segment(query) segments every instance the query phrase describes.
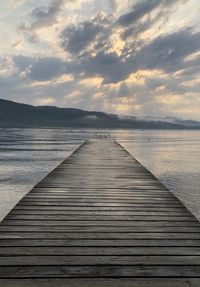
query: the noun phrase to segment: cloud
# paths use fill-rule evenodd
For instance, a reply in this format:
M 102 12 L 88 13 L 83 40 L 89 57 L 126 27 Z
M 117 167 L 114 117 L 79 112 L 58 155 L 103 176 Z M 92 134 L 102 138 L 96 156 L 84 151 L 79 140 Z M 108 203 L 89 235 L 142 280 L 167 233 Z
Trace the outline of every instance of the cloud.
M 146 1 L 142 1 L 138 2 L 133 6 L 131 11 L 119 17 L 118 21 L 117 21 L 119 25 L 123 26 L 127 26 L 137 21 L 148 13 L 149 13 L 154 9 L 158 7 L 164 1 L 158 0 L 150 0 L 152 1 L 147 0 Z
M 199 70 L 200 64 L 200 56 L 199 58 L 191 59 L 193 60 L 184 61 L 182 64 L 183 71 L 182 69 L 181 73 L 181 77 L 188 76 L 192 77 L 192 78 L 196 75 L 194 74 L 199 74 L 200 72 L 200 68 Z
M 146 70 L 155 69 L 163 71 L 167 73 L 172 73 L 182 69 L 186 69 L 190 66 L 195 67 L 192 60 L 185 62 L 186 57 L 198 51 L 200 44 L 200 33 L 194 33 L 191 29 L 181 30 L 181 31 L 156 37 L 155 39 L 145 45 L 138 52 L 132 51 L 131 55 L 127 58 L 112 51 L 109 52 L 105 46 L 102 46 L 102 50 L 93 55 L 94 54 L 88 52 L 84 57 L 79 57 L 75 52 L 75 57 L 69 61 L 65 61 L 57 58 L 52 58 L 48 57 L 44 58 L 33 59 L 26 57 L 16 57 L 15 60 L 16 65 L 22 69 L 28 69 L 28 74 L 31 79 L 39 81 L 44 81 L 49 80 L 64 74 L 71 74 L 78 79 L 82 79 L 92 77 L 100 77 L 104 80 L 102 84 L 117 83 L 126 80 L 130 74 L 137 72 L 139 70 Z M 93 31 L 91 38 L 90 36 L 84 40 L 81 46 L 77 46 L 73 52 L 79 51 L 88 45 L 92 39 L 94 31 L 89 29 L 89 31 Z M 80 30 L 75 31 L 76 36 L 72 46 L 78 41 Z M 85 23 L 83 31 L 87 30 Z M 100 30 L 96 29 L 94 34 Z
M 18 56 L 13 56 L 13 60 L 15 64 L 16 67 L 21 71 L 23 71 L 30 67 L 36 60 L 34 57 L 27 56 L 21 55 L 16 55 Z
M 78 23 L 77 25 L 71 25 L 63 29 L 61 36 L 61 45 L 64 50 L 72 54 L 77 55 L 82 52 L 86 51 L 86 48 L 90 50 L 94 49 L 95 51 L 104 45 L 104 39 L 107 39 L 109 37 L 110 27 L 109 17 L 102 12 L 98 13 L 86 21 Z M 94 45 L 91 48 L 90 45 Z M 109 30 L 108 28 L 109 25 Z
M 133 64 L 137 67 L 145 69 L 157 68 L 167 72 L 173 72 L 182 69 L 184 66 L 184 58 L 199 50 L 200 44 L 200 33 L 193 33 L 191 29 L 187 29 L 164 36 L 163 35 L 158 37 L 150 43 L 143 48 L 136 56 L 136 57 L 132 59 Z
M 145 46 L 139 51 L 128 58 L 124 58 L 118 55 L 114 52 L 110 52 L 102 51 L 93 56 L 90 54 L 83 58 L 66 63 L 66 69 L 69 69 L 69 72 L 79 76 L 82 74 L 84 77 L 99 76 L 103 78 L 105 83 L 116 83 L 124 80 L 129 77 L 130 74 L 136 72 L 141 69 L 147 70 L 152 69 L 156 69 L 164 71 L 167 73 L 175 72 L 185 67 L 184 58 L 197 51 L 200 46 L 200 33 L 194 33 L 189 29 L 163 36 L 160 36 Z
M 82 23 L 76 27 L 77 26 L 71 26 L 66 28 L 62 33 L 63 42 L 62 43 L 62 47 L 66 50 L 73 54 L 76 54 L 85 49 L 91 42 L 95 40 L 96 36 L 101 32 L 103 31 L 103 28 L 89 21 L 85 21 L 87 22 Z
M 19 73 L 26 73 L 26 76 L 32 80 L 37 81 L 47 81 L 59 76 L 65 74 L 65 65 L 63 61 L 58 58 L 46 57 L 39 57 L 37 58 L 25 56 L 16 56 L 12 58 L 14 62 L 19 71 Z
M 15 9 L 20 7 L 21 6 L 25 3 L 25 0 L 9 0 L 13 8 L 15 8 Z
M 32 30 L 37 29 L 42 27 L 46 27 L 50 25 L 54 24 L 57 19 L 58 14 L 61 10 L 61 9 L 64 4 L 64 0 L 54 0 L 50 6 L 48 7 L 38 7 L 34 9 L 31 13 L 32 22 L 30 26 L 29 25 L 29 30 Z
M 20 10 L 20 16 L 14 15 L 11 27 L 18 26 L 22 18 L 25 23 L 20 27 L 24 34 L 19 36 L 19 30 L 10 33 L 12 49 L 3 53 L 9 56 L 0 61 L 0 97 L 32 103 L 54 104 L 60 106 L 71 106 L 87 109 L 104 110 L 108 112 L 117 112 L 140 115 L 162 113 L 175 113 L 182 99 L 182 113 L 186 103 L 193 107 L 190 98 L 198 98 L 200 83 L 198 79 L 200 60 L 200 54 L 197 53 L 200 46 L 200 33 L 196 24 L 199 20 L 194 17 L 195 13 L 189 13 L 190 9 L 194 7 L 198 0 L 128 0 L 124 1 L 116 0 L 104 0 L 100 2 L 89 0 L 64 1 L 60 0 L 49 1 L 44 0 L 30 4 L 24 1 L 24 5 L 17 6 L 17 14 Z
M 148 31 L 155 23 L 159 19 L 168 16 L 174 3 L 182 3 L 186 0 L 179 0 L 175 1 L 169 0 L 155 0 L 149 1 L 139 1 L 133 6 L 131 11 L 123 15 L 115 22 L 113 18 L 104 14 L 99 13 L 92 17 L 88 20 L 65 28 L 61 35 L 61 46 L 65 51 L 70 52 L 73 56 L 70 61 L 66 63 L 66 70 L 79 78 L 99 76 L 104 79 L 103 84 L 116 83 L 127 79 L 131 73 L 135 72 L 140 69 L 159 69 L 168 73 L 176 71 L 182 68 L 183 62 L 185 57 L 197 51 L 200 45 L 199 40 L 199 33 L 195 33 L 189 28 L 172 33 L 159 33 L 150 39 L 141 38 L 140 33 Z M 152 18 L 148 18 L 142 22 L 138 22 L 142 17 L 147 15 L 158 7 L 158 13 Z M 118 39 L 121 44 L 120 52 L 116 51 L 114 39 Z M 166 8 L 164 12 L 160 10 L 161 6 Z M 118 32 L 118 25 L 122 26 Z M 115 8 L 116 2 L 113 3 Z M 127 37 L 131 38 L 126 41 Z M 130 26 L 134 23 L 135 26 Z M 167 11 L 166 15 L 163 14 Z
M 31 79 L 39 81 L 45 81 L 50 80 L 64 73 L 62 61 L 60 59 L 52 58 L 41 58 L 43 59 L 39 59 L 34 63 L 31 66 L 28 74 Z
M 64 74 L 71 74 L 76 78 L 100 77 L 104 79 L 103 84 L 115 83 L 123 81 L 127 79 L 131 73 L 135 73 L 139 70 L 146 70 L 155 69 L 164 71 L 167 73 L 172 73 L 187 67 L 184 61 L 185 58 L 198 50 L 200 45 L 200 33 L 194 33 L 189 29 L 163 36 L 160 36 L 145 46 L 139 51 L 128 58 L 123 58 L 114 52 L 100 51 L 94 56 L 89 53 L 84 57 L 72 59 L 71 61 L 64 61 L 57 58 L 43 58 L 33 59 L 26 57 L 19 57 L 15 58 L 16 65 L 22 69 L 28 69 L 28 74 L 31 79 L 39 81 L 44 81 L 49 80 Z M 192 61 L 189 61 L 190 65 L 192 65 Z
M 5 77 L 7 77 L 13 74 L 14 72 L 14 64 L 11 58 L 9 57 L 5 57 L 1 56 L 0 59 L 0 76 Z
M 172 13 L 174 12 L 185 3 L 189 0 L 154 0 L 150 1 L 146 0 L 144 1 L 136 1 L 135 5 L 133 5 L 129 12 L 119 17 L 115 24 L 120 27 L 122 31 L 121 33 L 121 37 L 125 42 L 129 37 L 135 44 L 135 42 L 139 43 L 139 40 L 145 42 L 146 35 L 151 34 L 152 39 L 160 34 L 166 33 L 167 27 L 167 23 Z M 177 26 L 177 30 L 179 29 Z M 182 27 L 183 29 L 183 22 Z
M 131 11 L 120 16 L 118 20 L 117 19 L 117 24 L 121 26 L 130 26 L 130 25 L 135 23 L 141 19 L 145 16 L 149 16 L 150 13 L 154 12 L 154 10 L 159 9 L 158 12 L 161 13 L 163 9 L 163 14 L 165 14 L 168 7 L 176 5 L 180 2 L 181 3 L 187 2 L 189 0 L 150 0 L 152 1 L 146 0 L 140 0 L 142 1 L 137 1 L 132 7 Z
M 99 76 L 103 78 L 104 78 L 104 84 L 107 83 L 114 83 L 122 80 L 126 78 L 127 75 L 130 68 L 128 63 L 124 62 L 123 61 L 116 53 L 111 53 L 101 52 L 99 53 L 93 57 L 89 56 L 81 60 L 80 64 L 76 67 L 76 72 L 80 71 L 80 73 L 84 73 L 84 76 L 88 77 L 89 76 Z

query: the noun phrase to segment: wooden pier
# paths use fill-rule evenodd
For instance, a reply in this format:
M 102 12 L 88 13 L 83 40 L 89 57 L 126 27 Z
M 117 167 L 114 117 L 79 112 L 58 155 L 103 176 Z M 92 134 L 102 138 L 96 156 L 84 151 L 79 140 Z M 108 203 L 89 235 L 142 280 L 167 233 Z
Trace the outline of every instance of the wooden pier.
M 135 287 L 179 287 L 200 286 L 200 224 L 179 200 L 121 146 L 115 141 L 98 139 L 87 141 L 30 191 L 15 207 L 2 222 L 0 226 L 0 287 L 23 287 L 28 286 L 47 287 Z

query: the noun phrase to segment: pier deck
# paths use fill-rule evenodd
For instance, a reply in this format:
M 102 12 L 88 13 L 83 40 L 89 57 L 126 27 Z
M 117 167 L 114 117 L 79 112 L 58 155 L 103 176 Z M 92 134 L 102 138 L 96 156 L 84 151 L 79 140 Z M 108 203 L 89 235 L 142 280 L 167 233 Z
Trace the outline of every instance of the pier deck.
M 100 287 L 131 287 L 138 286 L 143 287 L 152 286 L 171 287 L 200 286 L 200 224 L 179 200 L 168 190 L 144 167 L 138 162 L 121 146 L 117 142 L 109 140 L 90 140 L 81 145 L 76 151 L 30 191 L 15 207 L 2 222 L 0 226 L 0 286 L 5 287 L 45 286 L 52 287 Z

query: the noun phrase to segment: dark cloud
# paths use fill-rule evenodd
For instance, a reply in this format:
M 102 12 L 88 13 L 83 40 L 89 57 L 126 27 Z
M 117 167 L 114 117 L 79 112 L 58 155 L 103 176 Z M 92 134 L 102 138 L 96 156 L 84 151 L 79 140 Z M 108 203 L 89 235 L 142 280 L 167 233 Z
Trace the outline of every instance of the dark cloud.
M 42 59 L 38 59 L 35 63 L 34 62 L 30 68 L 29 75 L 30 78 L 34 80 L 41 81 L 51 80 L 51 79 L 63 74 L 64 72 L 63 66 L 63 62 L 61 60 L 54 58 L 44 58 Z
M 63 0 L 54 0 L 50 6 L 46 8 L 47 7 L 39 7 L 37 8 L 32 11 L 31 15 L 33 19 L 32 28 L 38 28 L 43 26 L 47 26 L 53 23 L 56 19 L 57 15 L 60 11 L 64 2 Z
M 76 77 L 83 78 L 98 76 L 104 78 L 104 83 L 116 83 L 127 77 L 127 70 L 129 65 L 122 60 L 116 53 L 112 53 L 100 52 L 95 56 L 90 55 L 86 57 L 79 59 L 79 61 L 75 61 L 67 62 L 66 65 L 66 71 L 69 73 L 73 73 Z
M 146 0 L 143 1 L 137 1 L 132 7 L 131 11 L 119 17 L 115 24 L 115 25 L 119 26 L 122 30 L 121 34 L 121 38 L 126 42 L 128 38 L 133 40 L 131 42 L 135 42 L 140 38 L 141 34 L 151 29 L 154 25 L 158 25 L 160 30 L 165 25 L 173 10 L 189 0 L 151 0 L 153 1 Z M 136 44 L 139 45 L 139 43 Z
M 78 79 L 90 77 L 99 76 L 104 78 L 104 83 L 116 83 L 126 78 L 131 71 L 131 67 L 125 62 L 115 53 L 110 53 L 100 52 L 95 56 L 89 56 L 74 60 L 65 62 L 57 58 L 34 58 L 30 57 L 18 56 L 13 58 L 16 66 L 21 72 L 26 71 L 29 78 L 33 80 L 39 81 L 43 81 L 50 80 L 60 75 L 65 74 L 72 74 Z
M 194 76 L 194 75 L 200 72 L 200 57 L 196 57 L 198 58 L 195 58 L 191 60 L 184 61 L 184 63 L 182 65 L 183 71 L 181 73 L 181 77 L 188 76 L 186 77 L 190 76 L 192 79 Z
M 89 53 L 83 57 L 75 57 L 73 60 L 65 62 L 56 58 L 44 58 L 34 59 L 26 57 L 16 57 L 15 60 L 16 65 L 22 70 L 28 70 L 28 74 L 31 79 L 39 81 L 49 80 L 62 74 L 72 74 L 77 78 L 99 76 L 104 79 L 104 84 L 120 82 L 128 78 L 130 74 L 142 69 L 143 70 L 149 70 L 154 69 L 161 70 L 166 73 L 172 73 L 182 69 L 186 70 L 191 68 L 197 70 L 195 63 L 192 61 L 185 62 L 186 57 L 198 51 L 200 46 L 200 33 L 193 33 L 191 29 L 188 29 L 166 35 L 159 36 L 139 50 L 137 53 L 133 49 L 129 57 L 124 57 L 114 52 L 108 52 L 103 46 L 102 50 L 93 55 Z
M 155 10 L 158 8 L 160 13 L 162 10 L 164 15 L 167 11 L 166 11 L 170 6 L 174 6 L 175 4 L 187 2 L 188 0 L 141 0 L 137 1 L 135 5 L 133 5 L 131 11 L 119 17 L 118 21 L 117 19 L 117 24 L 124 27 L 129 26 L 136 23 L 138 21 L 142 19 L 143 17 L 148 16 Z
M 119 18 L 115 24 L 120 25 L 122 30 L 121 34 L 121 38 L 125 41 L 129 38 L 133 41 L 137 40 L 141 34 L 147 31 L 152 28 L 155 24 L 159 25 L 160 29 L 162 29 L 175 7 L 177 8 L 178 5 L 181 5 L 189 0 L 154 0 L 150 1 L 146 0 L 144 1 L 138 1 L 132 8 L 130 12 L 119 17 Z
M 71 26 L 66 28 L 62 33 L 62 40 L 63 38 L 62 47 L 67 51 L 68 51 L 73 54 L 76 54 L 83 50 L 92 42 L 93 42 L 98 34 L 103 31 L 103 27 L 89 21 L 87 21 L 77 26 Z
M 137 21 L 144 16 L 149 13 L 160 5 L 164 1 L 158 0 L 150 0 L 152 1 L 147 0 L 145 1 L 140 1 L 138 2 L 133 6 L 131 11 L 119 17 L 117 23 L 122 26 L 127 26 Z
M 84 71 L 85 75 L 90 76 L 94 75 L 103 77 L 104 79 L 104 83 L 115 83 L 122 80 L 126 78 L 127 74 L 127 70 L 129 67 L 128 63 L 123 62 L 123 60 L 115 53 L 105 53 L 101 52 L 94 57 L 89 57 L 85 59 L 82 61 L 80 66 L 82 71 Z
M 159 23 L 159 25 L 161 28 L 163 24 L 164 25 L 167 19 L 171 12 L 170 6 L 168 10 L 165 6 L 165 9 L 161 10 L 158 10 L 156 14 L 153 17 L 149 14 L 143 19 L 139 21 L 132 23 L 132 25 L 124 26 L 121 34 L 121 38 L 125 41 L 129 38 L 135 39 L 139 38 L 140 35 L 146 31 L 147 31 L 153 27 L 154 25 Z
M 78 55 L 83 52 L 88 53 L 87 49 L 91 50 L 90 44 L 93 44 L 93 49 L 96 51 L 100 46 L 105 45 L 111 31 L 111 23 L 109 17 L 102 13 L 98 13 L 93 16 L 90 20 L 82 22 L 76 25 L 72 25 L 67 27 L 62 31 L 61 36 L 61 45 L 64 50 L 70 52 L 71 54 Z
M 128 36 L 129 39 L 119 55 L 117 52 L 112 51 L 112 43 L 111 38 L 117 28 L 113 18 L 103 15 L 99 13 L 87 21 L 65 28 L 62 33 L 61 37 L 62 43 L 62 47 L 73 55 L 73 61 L 66 63 L 66 70 L 80 77 L 99 76 L 104 78 L 104 83 L 116 83 L 126 79 L 130 74 L 135 72 L 140 69 L 158 69 L 168 73 L 176 71 L 182 68 L 184 58 L 198 50 L 200 45 L 199 33 L 193 33 L 191 29 L 182 30 L 175 33 L 168 34 L 162 34 L 150 42 L 140 39 L 139 35 L 153 26 L 158 19 L 168 16 L 174 3 L 181 3 L 187 0 L 155 0 L 149 1 L 139 1 L 133 6 L 132 11 L 120 17 L 116 22 L 122 26 L 121 39 L 125 41 Z M 143 22 L 138 21 L 143 17 L 159 7 L 157 14 L 152 18 L 147 17 Z
M 192 33 L 192 31 L 188 29 L 177 32 L 163 36 L 159 36 L 148 45 L 143 48 L 136 56 L 136 57 L 132 59 L 133 63 L 140 68 L 145 69 L 154 69 L 156 68 L 168 72 L 173 72 L 182 69 L 184 65 L 184 58 L 199 50 L 200 44 L 200 33 Z
M 36 60 L 36 59 L 32 57 L 20 55 L 16 56 L 14 56 L 13 59 L 14 62 L 16 67 L 21 71 L 23 71 L 30 67 Z
M 130 74 L 142 69 L 146 70 L 157 69 L 169 73 L 175 72 L 182 69 L 186 69 L 184 58 L 199 50 L 200 44 L 200 33 L 194 33 L 190 30 L 184 30 L 164 36 L 160 36 L 142 48 L 139 52 L 135 53 L 133 52 L 129 58 L 124 58 L 114 53 L 100 52 L 93 56 L 89 55 L 74 62 L 73 61 L 66 64 L 67 70 L 76 75 L 83 75 L 83 77 L 94 76 L 100 76 L 104 78 L 104 83 L 115 83 L 126 79 Z
M 30 35 L 30 32 L 32 32 L 37 29 L 55 24 L 56 21 L 59 13 L 61 9 L 64 4 L 64 0 L 55 0 L 49 5 L 51 6 L 46 7 L 40 6 L 32 10 L 30 15 L 30 19 L 28 22 L 24 22 L 19 25 L 18 29 L 24 33 L 28 33 L 27 37 L 31 39 L 35 38 L 35 41 L 39 41 L 36 39 L 35 35 Z
M 65 73 L 65 63 L 59 59 L 57 58 L 48 57 L 38 58 L 22 56 L 16 56 L 12 58 L 14 62 L 16 67 L 18 68 L 20 72 L 26 72 L 27 75 L 30 79 L 38 81 L 45 81 L 50 80 L 56 77 Z

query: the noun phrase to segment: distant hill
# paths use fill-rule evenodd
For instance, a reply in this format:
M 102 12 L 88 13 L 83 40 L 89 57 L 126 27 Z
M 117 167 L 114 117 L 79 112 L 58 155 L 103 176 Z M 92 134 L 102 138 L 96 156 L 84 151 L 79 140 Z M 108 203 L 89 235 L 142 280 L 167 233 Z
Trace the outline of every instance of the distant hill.
M 116 115 L 93 111 L 87 111 L 71 108 L 60 108 L 53 106 L 35 106 L 18 103 L 11 101 L 0 99 L 0 127 L 59 127 L 82 128 L 118 128 L 141 129 L 200 129 L 200 122 L 191 121 L 178 119 L 174 120 L 157 119 L 129 117 L 119 117 Z

